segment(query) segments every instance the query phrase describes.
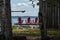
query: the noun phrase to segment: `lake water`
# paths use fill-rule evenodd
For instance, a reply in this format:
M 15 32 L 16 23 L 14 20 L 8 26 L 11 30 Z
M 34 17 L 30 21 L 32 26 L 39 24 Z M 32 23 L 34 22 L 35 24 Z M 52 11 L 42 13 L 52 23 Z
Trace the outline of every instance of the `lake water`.
M 35 17 L 38 17 L 36 16 L 12 16 L 11 18 L 11 22 L 13 26 L 15 24 L 13 23 L 18 23 L 18 17 L 19 17 L 23 18 L 21 19 L 24 20 L 24 24 L 26 19 L 27 20 L 28 17 L 30 17 L 32 21 Z

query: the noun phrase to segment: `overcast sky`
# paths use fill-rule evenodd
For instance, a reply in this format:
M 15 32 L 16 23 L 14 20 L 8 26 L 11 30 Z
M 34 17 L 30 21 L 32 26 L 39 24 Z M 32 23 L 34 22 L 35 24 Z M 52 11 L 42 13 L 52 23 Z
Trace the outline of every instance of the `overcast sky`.
M 25 10 L 26 12 L 25 13 L 19 12 L 15 12 L 13 13 L 12 11 L 11 15 L 14 16 L 38 16 L 38 11 L 39 13 L 38 9 L 39 11 L 39 6 L 38 6 L 35 4 L 39 1 L 35 0 L 37 1 L 34 1 L 35 6 L 36 5 L 34 9 L 32 6 L 32 2 L 28 0 L 11 0 L 11 10 Z

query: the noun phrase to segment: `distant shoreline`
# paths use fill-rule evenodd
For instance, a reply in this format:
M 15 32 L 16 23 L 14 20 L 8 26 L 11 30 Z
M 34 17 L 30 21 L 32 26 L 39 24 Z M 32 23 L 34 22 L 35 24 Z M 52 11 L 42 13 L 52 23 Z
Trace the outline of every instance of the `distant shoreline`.
M 39 16 L 10 16 L 13 17 L 34 17 L 34 18 Z

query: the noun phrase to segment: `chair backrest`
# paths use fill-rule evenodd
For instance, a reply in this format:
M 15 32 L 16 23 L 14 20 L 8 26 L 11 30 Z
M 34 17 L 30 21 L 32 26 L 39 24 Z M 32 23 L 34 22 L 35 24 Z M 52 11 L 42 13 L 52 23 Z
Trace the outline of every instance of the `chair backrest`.
M 27 21 L 29 24 L 31 20 L 30 17 L 28 17 Z
M 35 23 L 39 22 L 38 21 L 38 17 L 35 18 Z
M 23 19 L 22 21 L 21 17 L 18 17 L 18 23 L 23 23 Z

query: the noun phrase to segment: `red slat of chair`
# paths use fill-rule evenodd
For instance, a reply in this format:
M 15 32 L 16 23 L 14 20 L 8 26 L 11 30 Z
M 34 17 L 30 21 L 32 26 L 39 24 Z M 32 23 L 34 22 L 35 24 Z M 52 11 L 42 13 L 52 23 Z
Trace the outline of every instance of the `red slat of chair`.
M 31 20 L 29 16 L 26 21 L 25 20 L 26 24 L 29 24 Z
M 35 23 L 39 22 L 38 21 L 38 17 L 35 18 Z
M 18 17 L 18 23 L 22 24 L 23 22 L 24 21 L 20 18 L 22 17 Z

